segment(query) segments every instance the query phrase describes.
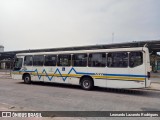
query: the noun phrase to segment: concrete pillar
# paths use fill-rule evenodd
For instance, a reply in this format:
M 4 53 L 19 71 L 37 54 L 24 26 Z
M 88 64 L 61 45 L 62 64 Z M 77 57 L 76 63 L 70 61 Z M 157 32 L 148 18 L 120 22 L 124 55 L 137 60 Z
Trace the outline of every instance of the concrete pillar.
M 4 63 L 6 62 L 2 62 L 1 64 L 1 68 L 4 69 L 5 69 L 6 64 Z

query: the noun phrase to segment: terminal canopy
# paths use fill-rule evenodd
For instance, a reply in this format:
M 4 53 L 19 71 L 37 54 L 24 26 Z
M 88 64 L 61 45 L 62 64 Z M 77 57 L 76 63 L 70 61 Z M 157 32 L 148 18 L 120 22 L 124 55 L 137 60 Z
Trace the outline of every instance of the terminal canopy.
M 157 53 L 155 52 L 160 52 L 160 40 L 150 40 L 146 41 L 137 41 L 122 43 L 105 44 L 97 45 L 80 46 L 73 47 L 69 47 L 55 48 L 39 49 L 26 50 L 14 51 L 0 52 L 0 60 L 7 59 L 13 59 L 15 55 L 15 54 L 19 53 L 23 53 L 40 52 L 44 52 L 61 51 L 66 51 L 79 50 L 83 50 L 100 49 L 105 49 L 120 48 L 124 48 L 137 47 L 141 47 L 145 46 L 149 48 L 150 53 L 155 54 Z

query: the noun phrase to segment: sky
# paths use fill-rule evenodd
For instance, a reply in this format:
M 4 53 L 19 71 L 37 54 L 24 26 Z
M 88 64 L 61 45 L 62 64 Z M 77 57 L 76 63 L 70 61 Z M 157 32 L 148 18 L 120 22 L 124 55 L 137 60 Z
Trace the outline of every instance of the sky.
M 160 40 L 160 0 L 0 0 L 0 45 L 3 45 L 5 51 L 22 50 L 34 49 L 49 48 L 67 47 L 89 45 L 106 44 L 127 42 L 149 40 Z

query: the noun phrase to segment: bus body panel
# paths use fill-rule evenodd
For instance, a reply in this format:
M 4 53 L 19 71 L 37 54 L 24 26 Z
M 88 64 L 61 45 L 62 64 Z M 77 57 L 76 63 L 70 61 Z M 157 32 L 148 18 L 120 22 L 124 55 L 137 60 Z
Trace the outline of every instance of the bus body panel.
M 145 87 L 149 87 L 151 84 L 150 76 L 148 76 L 148 72 L 150 75 L 151 70 L 150 61 L 150 56 L 148 48 L 144 47 L 143 48 L 143 54 L 144 62 L 143 60 L 144 67 L 143 71 L 146 76 L 145 79 Z M 138 71 L 142 73 L 142 70 L 140 70 Z
M 107 80 L 107 88 L 118 88 L 122 89 L 123 88 L 144 88 L 145 86 L 145 81 L 127 81 L 113 80 Z
M 65 67 L 61 66 L 63 67 L 56 67 L 56 71 L 54 72 L 55 74 L 55 82 L 60 83 L 68 83 L 69 81 L 69 76 L 68 72 L 70 71 L 71 67 Z
M 14 73 L 16 72 L 12 73 L 11 77 L 13 78 L 11 79 L 15 79 L 18 80 L 22 79 L 22 75 L 19 73 Z
M 44 82 L 55 82 L 54 71 L 57 69 L 54 67 L 44 66 Z
M 89 73 L 88 68 L 87 67 L 83 68 L 85 67 L 72 67 L 68 72 L 68 74 L 71 76 L 67 79 L 69 79 L 68 83 L 69 81 L 69 84 L 78 85 L 80 84 L 80 78 L 84 76 L 85 75 L 87 75 L 83 73 Z
M 103 79 L 94 79 L 94 86 L 101 87 L 107 87 L 107 81 L 109 80 Z
M 45 74 L 43 71 L 43 65 L 42 67 L 38 66 L 35 66 L 35 69 L 31 69 L 34 71 L 32 78 L 31 76 L 31 80 L 36 81 L 42 81 L 43 83 Z
M 107 71 L 107 87 L 112 88 L 113 87 L 112 82 L 115 83 L 115 81 L 123 81 L 121 82 L 125 81 L 124 82 L 129 79 L 130 79 L 129 74 L 129 69 L 127 68 L 115 68 L 117 69 L 113 68 L 108 68 Z M 115 88 L 117 88 L 116 86 Z

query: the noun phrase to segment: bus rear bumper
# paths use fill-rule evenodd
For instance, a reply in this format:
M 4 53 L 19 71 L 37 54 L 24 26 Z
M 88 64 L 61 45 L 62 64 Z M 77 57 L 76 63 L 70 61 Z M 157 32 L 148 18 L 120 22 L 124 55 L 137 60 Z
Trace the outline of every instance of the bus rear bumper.
M 13 74 L 11 75 L 12 79 L 13 79 L 17 80 L 22 79 L 22 75 L 19 75 L 15 74 L 17 75 Z

